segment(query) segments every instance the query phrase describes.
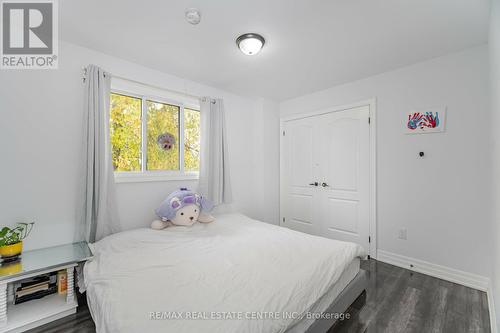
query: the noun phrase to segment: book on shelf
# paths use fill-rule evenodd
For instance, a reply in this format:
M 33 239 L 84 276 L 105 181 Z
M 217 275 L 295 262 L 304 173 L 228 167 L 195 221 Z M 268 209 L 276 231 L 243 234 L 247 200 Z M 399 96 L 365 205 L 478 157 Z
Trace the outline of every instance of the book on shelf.
M 17 290 L 16 289 L 15 295 L 19 297 L 22 296 L 36 292 L 41 290 L 45 290 L 49 289 L 49 283 L 43 283 L 35 286 L 23 289 Z
M 57 287 L 58 286 L 54 285 L 45 290 L 41 290 L 22 296 L 16 296 L 14 299 L 14 304 L 20 304 L 31 300 L 38 299 L 42 298 L 48 295 L 55 294 L 57 291 Z
M 41 298 L 51 294 L 57 292 L 57 273 L 57 272 L 44 274 L 20 281 L 14 284 L 14 298 L 13 303 L 17 304 L 25 302 L 29 300 Z

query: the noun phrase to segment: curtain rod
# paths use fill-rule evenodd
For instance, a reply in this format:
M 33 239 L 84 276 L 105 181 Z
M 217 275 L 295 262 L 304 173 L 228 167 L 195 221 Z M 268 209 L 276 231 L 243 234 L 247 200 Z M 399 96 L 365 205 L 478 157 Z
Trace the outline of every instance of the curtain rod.
M 156 89 L 164 90 L 168 91 L 172 93 L 184 95 L 192 98 L 199 99 L 203 99 L 206 97 L 202 97 L 182 92 L 177 91 L 162 87 L 150 84 L 135 80 L 119 76 L 113 75 L 112 74 L 112 78 L 116 78 L 134 83 L 150 87 Z M 83 82 L 85 82 L 87 74 L 87 67 L 83 67 L 82 69 L 83 73 Z M 210 99 L 211 103 L 215 105 L 215 99 L 211 98 Z

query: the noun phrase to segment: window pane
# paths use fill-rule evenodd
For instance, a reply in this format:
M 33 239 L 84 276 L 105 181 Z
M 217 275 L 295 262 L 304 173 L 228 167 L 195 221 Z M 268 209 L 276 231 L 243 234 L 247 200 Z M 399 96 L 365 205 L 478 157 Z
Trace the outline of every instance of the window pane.
M 184 169 L 187 171 L 199 171 L 200 153 L 200 112 L 196 110 L 188 109 L 186 108 L 184 111 L 184 138 L 185 142 L 184 147 Z
M 141 171 L 141 107 L 142 101 L 138 98 L 116 94 L 111 94 L 110 99 L 110 137 L 112 148 L 112 160 L 115 171 Z
M 176 106 L 147 100 L 147 170 L 179 170 L 179 116 L 180 108 Z

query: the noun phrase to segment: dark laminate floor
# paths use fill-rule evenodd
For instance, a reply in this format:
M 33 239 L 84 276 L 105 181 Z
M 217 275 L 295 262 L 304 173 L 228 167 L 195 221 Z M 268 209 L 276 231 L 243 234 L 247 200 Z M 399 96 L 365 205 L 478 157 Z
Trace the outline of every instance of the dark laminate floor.
M 336 326 L 331 332 L 339 333 L 352 332 L 413 332 L 417 333 L 438 332 L 454 333 L 469 332 L 490 332 L 490 326 L 487 297 L 486 293 L 449 282 L 373 260 L 362 262 L 362 267 L 369 272 L 369 286 L 367 292 L 366 302 L 360 310 L 350 309 L 353 318 Z
M 469 332 L 490 332 L 490 327 L 487 298 L 485 293 L 459 285 L 372 260 L 362 262 L 362 268 L 369 271 L 369 287 L 367 291 L 364 306 L 357 304 L 350 308 L 351 319 L 340 323 L 331 329 L 329 333 L 364 332 L 368 333 L 379 332 L 413 332 L 417 333 L 438 332 L 454 333 Z M 95 328 L 86 306 L 82 304 L 76 314 L 28 332 L 33 333 L 44 332 L 51 333 L 80 333 L 95 332 Z

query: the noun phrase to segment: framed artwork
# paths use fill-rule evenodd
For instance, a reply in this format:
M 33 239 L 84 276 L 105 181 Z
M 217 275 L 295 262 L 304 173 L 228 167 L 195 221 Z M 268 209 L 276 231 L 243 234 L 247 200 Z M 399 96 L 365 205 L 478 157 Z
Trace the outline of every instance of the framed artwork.
M 407 112 L 405 120 L 405 134 L 418 134 L 433 133 L 444 132 L 445 128 L 446 116 L 446 107 L 439 108 L 435 108 L 419 111 L 411 111 Z

